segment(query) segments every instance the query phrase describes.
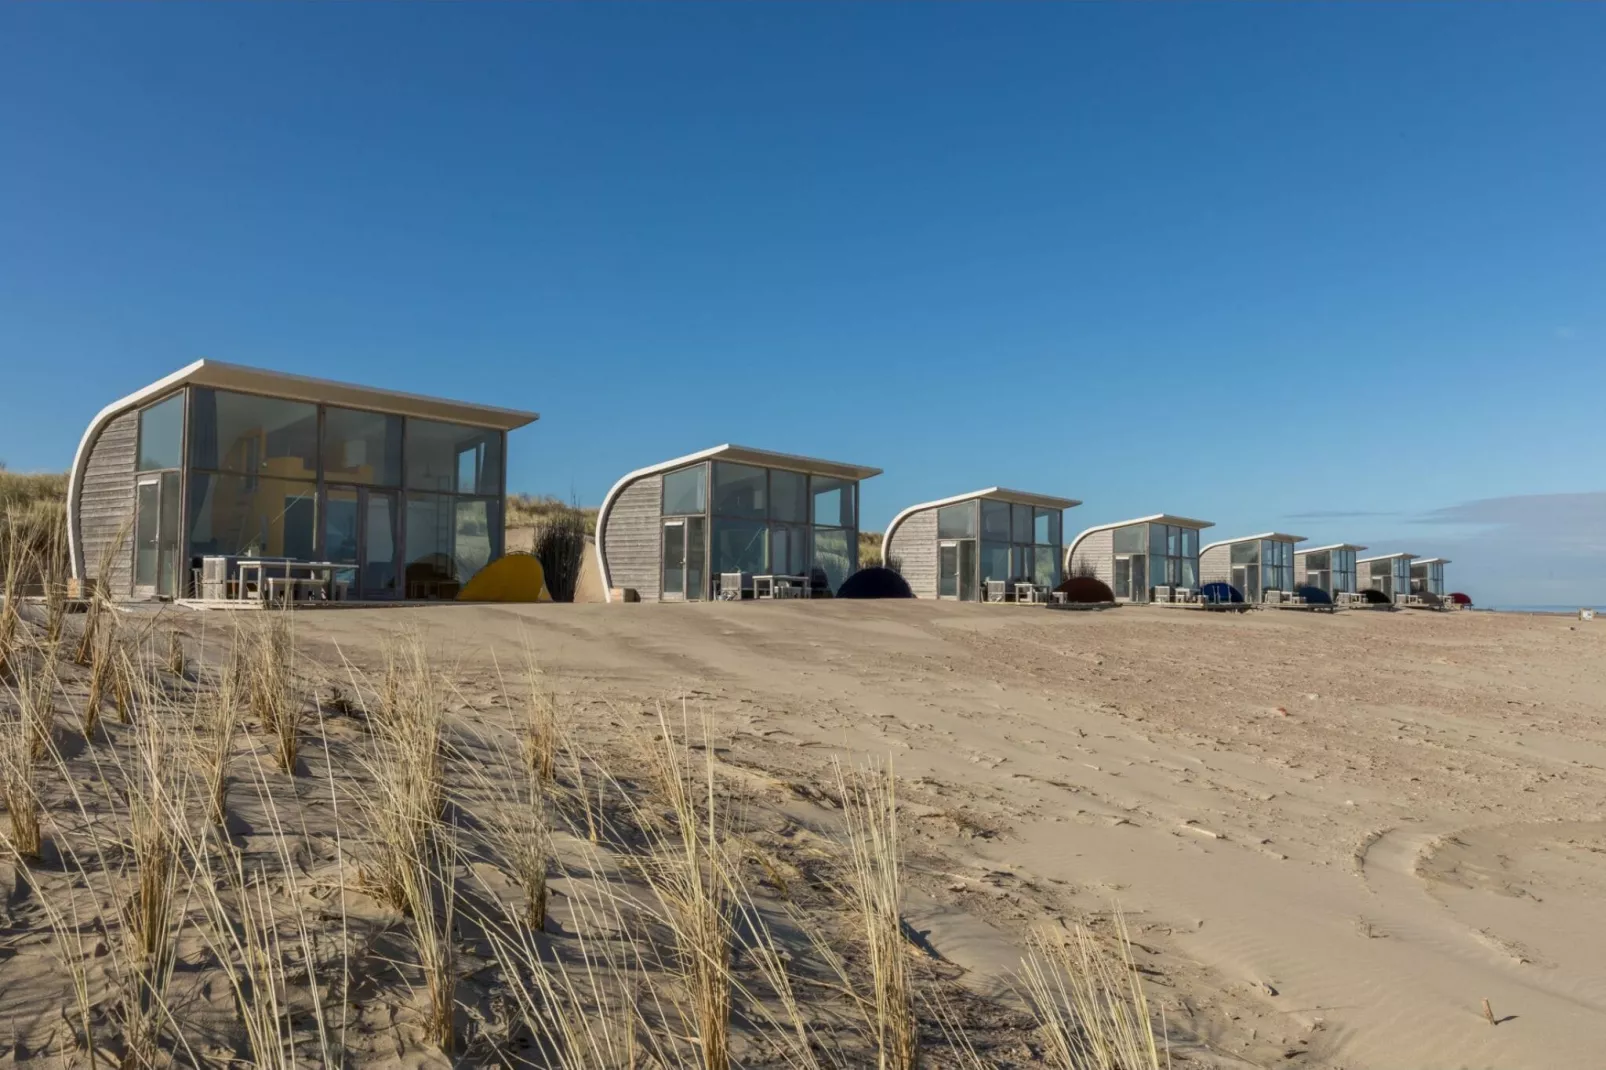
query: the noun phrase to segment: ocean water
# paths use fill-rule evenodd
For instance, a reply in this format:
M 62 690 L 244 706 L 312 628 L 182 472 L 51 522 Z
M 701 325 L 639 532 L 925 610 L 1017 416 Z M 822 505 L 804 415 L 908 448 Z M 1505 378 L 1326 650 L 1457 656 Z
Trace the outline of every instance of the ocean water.
M 1486 607 L 1496 612 L 1561 614 L 1574 615 L 1579 608 L 1595 608 L 1602 619 L 1606 619 L 1606 613 L 1599 607 L 1580 606 L 1579 604 L 1563 605 L 1528 605 L 1499 605 Z

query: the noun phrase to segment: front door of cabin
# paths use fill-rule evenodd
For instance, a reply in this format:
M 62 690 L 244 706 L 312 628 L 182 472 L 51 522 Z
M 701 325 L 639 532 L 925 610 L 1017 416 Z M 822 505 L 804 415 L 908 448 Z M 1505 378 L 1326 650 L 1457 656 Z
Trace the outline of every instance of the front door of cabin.
M 938 551 L 938 590 L 937 595 L 939 599 L 958 599 L 960 570 L 959 555 L 959 543 L 955 541 L 939 542 Z
M 398 502 L 396 492 L 349 486 L 329 486 L 325 492 L 323 557 L 326 561 L 343 567 L 336 571 L 336 579 L 345 584 L 347 597 L 374 600 L 397 598 L 399 574 Z
M 176 471 L 139 477 L 136 486 L 132 595 L 137 598 L 176 598 L 179 578 L 178 537 L 180 502 L 180 483 Z
M 703 600 L 707 586 L 706 573 L 705 518 L 698 516 L 665 518 L 662 529 L 662 575 L 661 598 L 666 601 Z
M 1147 563 L 1146 554 L 1116 555 L 1114 562 L 1114 593 L 1117 601 L 1146 602 L 1148 593 L 1147 580 Z

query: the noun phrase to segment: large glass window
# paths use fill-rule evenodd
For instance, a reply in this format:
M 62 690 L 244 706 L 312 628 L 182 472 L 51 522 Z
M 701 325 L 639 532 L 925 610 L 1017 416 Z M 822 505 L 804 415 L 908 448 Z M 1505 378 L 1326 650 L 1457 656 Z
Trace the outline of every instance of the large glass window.
M 1167 553 L 1167 525 L 1155 523 L 1149 525 L 1149 553 L 1151 557 L 1164 557 Z
M 1146 525 L 1137 524 L 1116 528 L 1113 534 L 1113 548 L 1116 553 L 1143 553 L 1146 549 Z
M 746 572 L 752 574 L 763 574 L 769 572 L 768 525 L 762 521 L 735 519 L 715 516 L 712 531 L 713 555 L 713 571 L 716 575 L 725 573 Z
M 1191 589 L 1197 586 L 1197 567 L 1198 543 L 1196 530 L 1175 525 L 1150 524 L 1148 537 L 1149 559 L 1149 580 L 1151 586 L 1171 586 Z M 1237 546 L 1234 545 L 1232 560 L 1237 561 Z
M 1274 590 L 1292 591 L 1294 586 L 1293 579 L 1293 544 L 1279 540 L 1263 540 L 1261 547 L 1261 569 L 1260 573 L 1262 590 Z
M 398 416 L 326 406 L 322 452 L 324 477 L 328 481 L 393 487 L 401 484 L 403 420 Z
M 808 550 L 805 525 L 772 523 L 770 529 L 771 569 L 778 574 L 795 576 L 806 575 L 808 570 Z
M 1156 556 L 1152 554 L 1149 557 L 1149 586 L 1164 586 L 1172 584 L 1167 564 L 1168 559 L 1163 556 Z
M 455 519 L 452 555 L 459 582 L 465 582 L 488 564 L 493 558 L 497 541 L 496 536 L 500 518 L 500 511 L 496 499 L 455 499 Z
M 184 405 L 184 394 L 180 392 L 141 411 L 138 420 L 137 470 L 142 471 L 165 469 L 176 469 L 181 466 Z
M 803 524 L 808 522 L 808 477 L 800 473 L 779 469 L 773 469 L 769 471 L 770 481 L 770 515 L 772 519 L 789 523 Z
M 1052 587 L 1057 586 L 1060 581 L 1060 555 L 1054 546 L 1035 546 L 1035 565 L 1032 578 L 1035 583 Z
M 769 516 L 768 495 L 768 471 L 763 468 L 724 462 L 714 462 L 712 472 L 712 512 L 718 516 L 765 520 Z
M 1007 543 L 991 541 L 983 541 L 980 545 L 980 559 L 981 577 L 983 581 L 991 580 L 1008 581 L 1011 577 L 1011 546 Z
M 194 473 L 190 476 L 187 528 L 190 555 L 233 555 L 314 559 L 315 534 L 317 527 L 317 487 L 311 482 L 225 474 Z
M 1260 548 L 1259 541 L 1251 541 L 1233 543 L 1230 548 L 1230 560 L 1232 564 L 1244 564 L 1257 563 L 1259 559 Z
M 192 390 L 189 454 L 192 468 L 285 478 L 317 479 L 318 453 L 317 405 L 309 403 L 202 388 Z
M 1333 562 L 1333 586 L 1335 590 L 1353 592 L 1357 590 L 1356 569 L 1356 552 L 1351 550 L 1334 551 Z
M 453 544 L 455 521 L 452 498 L 440 495 L 415 493 L 408 495 L 405 512 L 405 595 L 410 598 L 427 598 L 441 595 L 438 585 L 460 581 L 457 575 Z
M 700 514 L 706 512 L 706 495 L 705 466 L 700 464 L 668 473 L 663 477 L 662 512 L 665 516 Z
M 974 538 L 977 533 L 977 502 L 971 501 L 938 508 L 938 537 L 945 539 Z
M 502 495 L 502 433 L 498 431 L 419 419 L 409 418 L 406 422 L 406 484 L 409 489 L 440 492 L 497 496 Z
M 1037 545 L 1057 545 L 1061 543 L 1061 514 L 1058 510 L 1037 509 L 1034 517 L 1033 540 Z
M 1012 541 L 1024 544 L 1033 543 L 1033 512 L 1031 507 L 1015 503 L 1012 507 Z
M 1331 551 L 1313 551 L 1305 554 L 1305 567 L 1310 570 L 1328 570 L 1331 566 Z
M 857 549 L 855 533 L 852 529 L 816 527 L 813 534 L 814 550 L 814 567 L 824 572 L 833 593 L 855 569 Z
M 407 562 L 405 567 L 406 595 L 412 598 L 448 597 L 455 592 L 441 589 L 444 584 L 464 584 L 491 561 L 499 548 L 500 502 L 494 499 L 474 499 L 413 492 L 407 496 L 405 528 Z
M 854 482 L 815 476 L 811 482 L 813 524 L 823 526 L 850 528 L 856 527 L 854 495 Z
M 983 538 L 1007 542 L 1011 540 L 1011 512 L 1009 503 L 992 500 L 982 500 L 981 505 L 981 533 Z

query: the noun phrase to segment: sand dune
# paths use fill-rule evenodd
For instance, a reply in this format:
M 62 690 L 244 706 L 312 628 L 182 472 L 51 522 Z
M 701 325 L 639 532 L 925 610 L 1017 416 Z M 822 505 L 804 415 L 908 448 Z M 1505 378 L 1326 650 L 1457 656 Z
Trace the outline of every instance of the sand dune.
M 417 628 L 466 693 L 493 687 L 496 660 L 511 666 L 528 643 L 571 708 L 589 745 L 606 748 L 621 719 L 666 701 L 710 712 L 721 735 L 721 769 L 781 805 L 803 805 L 829 785 L 832 755 L 892 756 L 914 837 L 908 924 L 979 993 L 1006 999 L 1025 934 L 1118 904 L 1129 913 L 1143 968 L 1168 1016 L 1194 1040 L 1180 1053 L 1203 1065 L 1534 1068 L 1593 1065 L 1606 1043 L 1606 628 L 1557 618 L 1415 613 L 1218 617 L 1153 609 L 1080 614 L 918 603 L 474 607 L 302 614 L 300 643 L 373 665 L 385 633 Z M 1483 1020 L 1486 998 L 1500 1023 Z

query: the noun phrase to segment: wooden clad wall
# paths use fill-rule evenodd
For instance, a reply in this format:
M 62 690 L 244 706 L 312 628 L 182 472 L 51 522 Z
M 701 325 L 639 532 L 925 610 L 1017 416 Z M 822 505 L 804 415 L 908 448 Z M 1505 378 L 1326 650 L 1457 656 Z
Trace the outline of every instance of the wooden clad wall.
M 1092 565 L 1097 578 L 1113 588 L 1113 529 L 1102 529 L 1089 534 L 1072 550 L 1070 566 L 1066 571 L 1067 576 L 1082 574 L 1087 565 Z
M 601 536 L 611 584 L 614 588 L 635 588 L 643 601 L 657 601 L 660 596 L 661 564 L 662 475 L 652 475 L 643 478 L 625 488 L 614 502 Z
M 105 426 L 90 448 L 77 503 L 72 504 L 78 513 L 86 578 L 98 580 L 104 555 L 115 552 L 107 561 L 107 585 L 111 595 L 126 597 L 131 591 L 135 490 L 134 486 L 139 412 L 133 411 L 117 417 Z M 123 545 L 115 546 L 120 535 Z
M 889 554 L 899 560 L 901 573 L 917 598 L 937 598 L 937 521 L 938 509 L 932 508 L 911 514 L 898 526 L 888 547 Z
M 1200 585 L 1214 582 L 1231 583 L 1231 544 L 1213 547 L 1201 553 L 1199 561 L 1199 571 Z

